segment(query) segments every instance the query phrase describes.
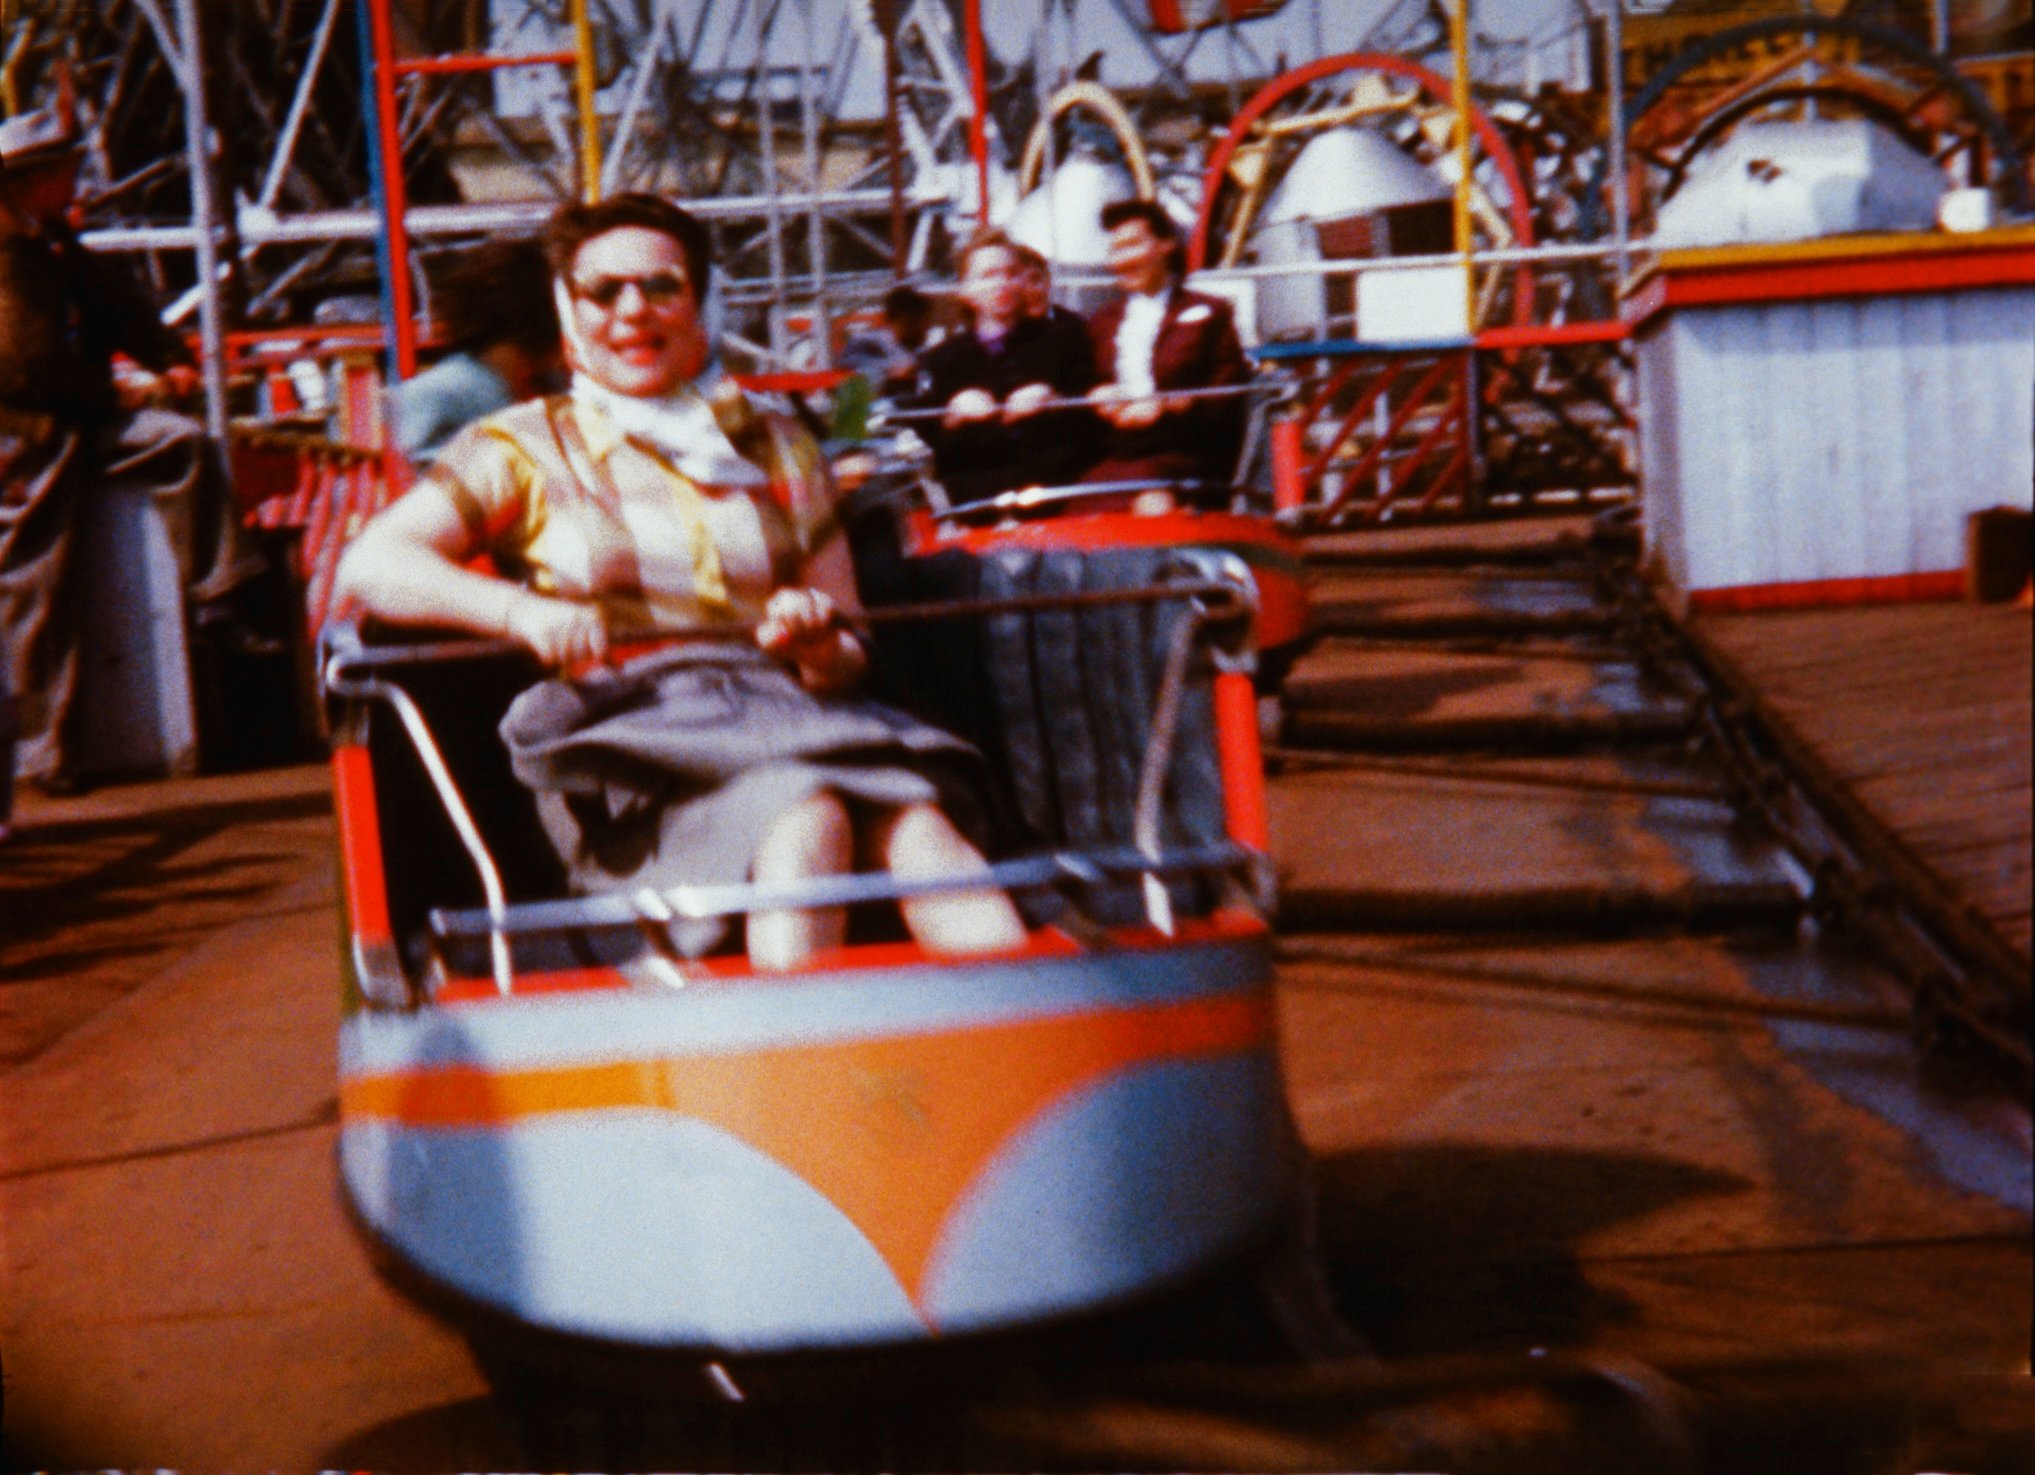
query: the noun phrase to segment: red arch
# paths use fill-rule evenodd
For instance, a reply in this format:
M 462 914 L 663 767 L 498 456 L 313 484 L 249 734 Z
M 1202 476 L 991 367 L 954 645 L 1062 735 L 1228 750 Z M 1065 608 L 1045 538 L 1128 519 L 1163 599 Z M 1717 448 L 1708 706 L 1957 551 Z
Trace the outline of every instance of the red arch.
M 1413 80 L 1434 100 L 1453 103 L 1453 88 L 1447 80 L 1414 62 L 1382 53 L 1348 53 L 1320 59 L 1285 73 L 1266 84 L 1239 111 L 1205 171 L 1202 198 L 1188 254 L 1189 270 L 1199 270 L 1205 265 L 1215 199 L 1236 150 L 1256 122 L 1289 94 L 1323 77 L 1350 70 L 1380 71 Z M 1497 165 L 1511 195 L 1508 207 L 1517 245 L 1524 247 L 1535 243 L 1524 183 L 1514 154 L 1487 115 L 1472 103 L 1471 122 L 1487 156 Z M 1515 317 L 1523 321 L 1531 314 L 1530 292 L 1515 292 Z

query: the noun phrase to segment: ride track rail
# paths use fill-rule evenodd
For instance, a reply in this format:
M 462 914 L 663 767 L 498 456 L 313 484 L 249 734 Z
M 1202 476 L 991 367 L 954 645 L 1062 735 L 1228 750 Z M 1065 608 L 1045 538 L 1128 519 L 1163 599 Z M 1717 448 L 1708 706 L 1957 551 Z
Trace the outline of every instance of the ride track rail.
M 1820 925 L 1853 931 L 1889 959 L 1911 992 L 1917 1046 L 1979 1053 L 2008 1086 L 2024 1095 L 2035 1081 L 2030 1045 L 2027 968 L 1993 935 L 1942 896 L 1941 886 L 1903 858 L 1856 808 L 1815 777 L 1803 751 L 1759 715 L 1756 693 L 1745 688 L 1689 625 L 1673 616 L 1661 592 L 1637 568 L 1637 539 L 1624 510 L 1598 516 L 1588 537 L 1498 560 L 1534 570 L 1571 562 L 1599 594 L 1599 609 L 1508 620 L 1503 616 L 1395 622 L 1401 638 L 1447 643 L 1457 652 L 1497 651 L 1540 636 L 1608 635 L 1679 705 L 1619 722 L 1582 723 L 1554 712 L 1509 722 L 1460 722 L 1452 732 L 1407 734 L 1417 749 L 1484 751 L 1510 740 L 1532 751 L 1560 751 L 1584 743 L 1690 738 L 1707 761 L 1710 777 L 1697 783 L 1509 776 L 1506 780 L 1669 796 L 1728 798 L 1744 816 L 1783 844 L 1809 885 L 1801 900 Z M 1316 560 L 1379 570 L 1451 566 L 1449 557 L 1416 552 L 1403 560 L 1383 549 L 1373 558 Z M 1274 752 L 1275 762 L 1337 765 L 1350 759 L 1318 748 L 1289 747 Z M 1389 720 L 1367 731 L 1365 746 L 1383 754 L 1394 747 Z M 1318 731 L 1330 724 L 1313 711 L 1288 721 L 1288 728 Z
M 1283 1469 L 1724 1473 L 2016 1468 L 2035 1437 L 1986 1411 L 2001 1386 L 1958 1366 L 1893 1353 L 1850 1359 L 1755 1335 L 1758 1352 L 1690 1354 L 1645 1305 L 1639 1332 L 1606 1345 L 1555 1346 L 1534 1307 L 1560 1269 L 1520 1269 L 1510 1299 L 1436 1310 L 1376 1302 L 1366 1282 L 1403 1273 L 1387 1261 L 1351 1259 L 1328 1160 L 1287 1224 L 1251 1265 L 1096 1323 L 893 1354 L 582 1373 L 576 1386 L 504 1382 L 505 1395 L 527 1398 L 529 1453 L 617 1466 L 677 1460 L 748 1469 Z M 1267 749 L 1276 784 L 1351 781 L 1429 791 L 1457 811 L 1459 837 L 1430 841 L 1429 852 L 1473 851 L 1480 803 L 1535 795 L 1583 816 L 1618 807 L 1701 805 L 1759 865 L 1712 880 L 1711 905 L 1687 905 L 1689 888 L 1571 877 L 1503 903 L 1463 887 L 1384 887 L 1362 907 L 1356 878 L 1339 876 L 1340 910 L 1305 873 L 1313 836 L 1338 817 L 1304 801 L 1275 849 L 1286 875 L 1277 950 L 1286 993 L 1301 1002 L 1378 997 L 1382 978 L 1439 1009 L 1626 1013 L 1670 1030 L 1827 1030 L 1929 1051 L 1982 1077 L 1973 1090 L 2026 1090 L 2026 1060 L 2000 1026 L 1996 980 L 1961 956 L 1893 875 L 1876 874 L 1815 807 L 1807 784 L 1639 576 L 1622 528 L 1599 518 L 1593 527 L 1499 552 L 1317 545 L 1316 580 L 1381 596 L 1445 578 L 1490 606 L 1472 639 L 1418 599 L 1338 625 L 1335 610 L 1287 689 L 1285 727 L 1366 701 L 1366 682 L 1320 678 L 1341 658 L 1629 662 L 1671 703 L 1679 721 L 1599 729 L 1582 743 L 1560 713 L 1449 733 L 1447 718 L 1389 719 Z M 1908 984 L 1910 1004 L 1880 993 L 1740 991 L 1659 981 L 1642 962 L 1611 978 L 1587 964 L 1591 951 L 1782 950 L 1798 941 L 1811 954 L 1862 945 Z M 1747 1248 L 1696 1243 L 1665 1252 L 1677 1276 L 1726 1296 Z M 1531 594 L 1560 579 L 1596 614 L 1579 625 L 1573 607 L 1533 608 Z M 1293 1088 L 1304 1131 L 1310 1115 L 1305 1065 Z M 1944 1052 L 1953 1025 L 1986 1050 Z M 1501 591 L 1524 584 L 1525 606 Z

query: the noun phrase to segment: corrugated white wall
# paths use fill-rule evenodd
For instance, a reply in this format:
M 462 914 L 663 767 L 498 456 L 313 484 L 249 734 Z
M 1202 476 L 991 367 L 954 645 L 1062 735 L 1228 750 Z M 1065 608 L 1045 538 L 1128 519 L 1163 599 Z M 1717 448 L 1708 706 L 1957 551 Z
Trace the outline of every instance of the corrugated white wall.
M 1957 570 L 1962 564 L 1965 514 L 1997 505 L 2029 506 L 2035 486 L 2035 289 L 2005 288 L 1812 301 L 1674 309 L 1644 335 L 1639 351 L 1645 509 L 1650 544 L 1679 588 L 1702 590 Z

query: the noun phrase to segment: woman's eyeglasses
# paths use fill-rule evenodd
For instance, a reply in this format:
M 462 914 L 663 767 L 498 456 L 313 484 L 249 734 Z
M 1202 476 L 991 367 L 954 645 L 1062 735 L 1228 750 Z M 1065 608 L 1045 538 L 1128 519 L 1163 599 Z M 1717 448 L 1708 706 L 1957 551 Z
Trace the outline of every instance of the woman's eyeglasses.
M 640 275 L 603 275 L 587 280 L 572 280 L 571 289 L 574 296 L 604 309 L 613 307 L 627 287 L 634 285 L 645 302 L 654 307 L 664 307 L 676 303 L 690 291 L 686 276 L 669 270 Z

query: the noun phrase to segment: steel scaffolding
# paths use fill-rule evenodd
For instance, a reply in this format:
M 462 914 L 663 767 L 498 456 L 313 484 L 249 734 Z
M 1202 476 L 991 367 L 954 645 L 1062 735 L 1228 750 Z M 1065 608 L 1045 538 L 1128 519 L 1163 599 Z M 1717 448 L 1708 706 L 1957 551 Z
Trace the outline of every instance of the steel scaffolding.
M 1453 0 L 1201 6 L 1129 0 L 320 0 L 11 0 L 0 67 L 0 101 L 12 112 L 38 104 L 67 72 L 88 134 L 83 223 L 91 246 L 142 254 L 176 321 L 196 321 L 213 344 L 225 329 L 301 325 L 316 316 L 395 319 L 411 337 L 428 317 L 433 262 L 479 234 L 529 227 L 574 193 L 653 187 L 682 197 L 711 224 L 725 270 L 724 325 L 736 344 L 772 367 L 825 355 L 831 324 L 874 300 L 898 274 L 942 271 L 953 238 L 1015 206 L 1027 152 L 1048 179 L 1071 148 L 1095 146 L 1093 122 L 1052 102 L 1071 82 L 1094 82 L 1118 101 L 1165 194 L 1190 213 L 1200 206 L 1206 165 L 1245 100 L 1300 65 L 1334 53 L 1383 53 L 1445 71 Z M 1619 65 L 1623 0 L 1549 0 L 1532 35 L 1498 34 L 1503 0 L 1470 4 L 1465 47 L 1475 98 L 1527 162 L 1535 240 L 1545 244 L 1591 236 L 1624 263 L 1629 244 L 1627 142 L 1621 90 L 1645 78 Z M 1713 29 L 1757 8 L 1750 4 L 1704 15 Z M 392 179 L 402 194 L 392 230 L 382 208 Z M 1944 31 L 1948 11 L 1924 7 L 1923 20 Z M 1161 25 L 1191 10 L 1210 24 Z M 1930 77 L 1910 92 L 1933 107 Z
M 985 42 L 978 0 L 590 0 L 575 44 L 573 7 L 556 0 L 19 0 L 0 11 L 8 23 L 0 92 L 10 111 L 36 105 L 63 70 L 77 82 L 88 143 L 83 222 L 93 247 L 143 253 L 178 322 L 197 316 L 251 326 L 301 321 L 322 299 L 373 294 L 384 179 L 398 178 L 418 259 L 394 274 L 428 311 L 429 262 L 438 249 L 488 231 L 526 227 L 578 189 L 660 188 L 686 198 L 714 224 L 727 270 L 731 325 L 763 324 L 753 348 L 780 359 L 792 351 L 792 320 L 824 322 L 837 303 L 868 299 L 895 274 L 942 265 L 941 246 L 987 210 L 1013 203 L 1018 155 L 1047 95 L 1093 62 L 1070 51 L 1086 37 L 1134 38 L 1109 65 L 1133 79 L 1121 90 L 1143 117 L 1192 101 L 1203 134 L 1283 63 L 1246 21 L 1165 36 L 1125 0 L 1039 0 L 1033 38 L 1012 45 L 1009 6 L 994 6 Z M 1304 34 L 1330 45 L 1357 41 L 1324 20 L 1324 0 L 1296 0 Z M 571 59 L 577 86 L 531 71 L 501 72 L 511 56 Z M 1404 5 L 1377 22 L 1394 43 L 1413 36 Z M 169 120 L 183 116 L 206 146 L 175 150 Z M 401 169 L 376 168 L 384 151 Z

